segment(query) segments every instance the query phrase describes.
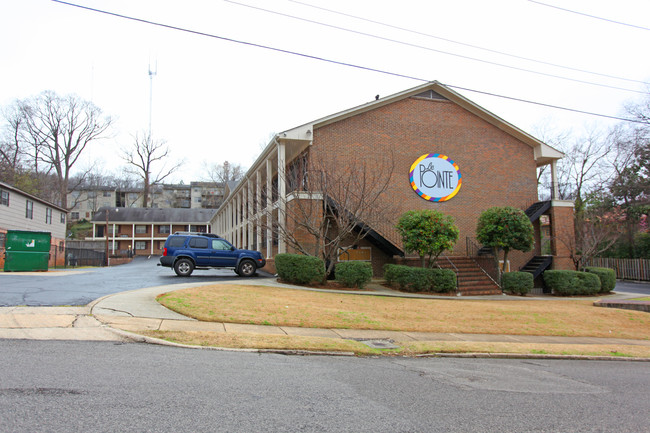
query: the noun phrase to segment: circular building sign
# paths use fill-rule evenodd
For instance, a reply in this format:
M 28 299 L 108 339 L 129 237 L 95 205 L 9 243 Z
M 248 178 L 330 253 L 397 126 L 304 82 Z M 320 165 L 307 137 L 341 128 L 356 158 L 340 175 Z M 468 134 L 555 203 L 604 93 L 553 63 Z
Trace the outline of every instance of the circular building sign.
M 418 158 L 412 165 L 409 172 L 411 186 L 419 196 L 426 200 L 437 202 L 449 200 L 457 194 L 462 184 L 462 178 L 460 170 L 458 166 L 455 162 L 445 155 L 431 153 L 433 154 L 425 154 Z

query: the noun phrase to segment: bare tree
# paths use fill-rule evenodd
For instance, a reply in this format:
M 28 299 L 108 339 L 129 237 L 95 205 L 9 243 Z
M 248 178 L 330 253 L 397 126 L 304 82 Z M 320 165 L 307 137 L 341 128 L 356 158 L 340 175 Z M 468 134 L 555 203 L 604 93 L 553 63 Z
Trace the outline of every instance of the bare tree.
M 207 174 L 207 180 L 216 183 L 226 183 L 232 181 L 238 181 L 242 179 L 246 170 L 239 164 L 234 164 L 227 161 L 222 162 L 224 163 L 204 163 L 203 166 Z
M 583 270 L 587 264 L 589 260 L 608 250 L 620 237 L 623 232 L 623 224 L 625 220 L 625 213 L 619 208 L 615 208 L 593 207 L 586 210 L 581 218 L 576 218 L 574 226 L 575 236 L 567 237 L 561 237 L 558 241 L 564 244 L 566 248 L 570 251 L 570 256 L 574 264 L 575 270 Z
M 30 157 L 34 164 L 35 172 L 39 172 L 38 162 L 45 163 L 47 172 L 52 171 L 56 177 L 56 200 L 62 207 L 67 208 L 67 196 L 72 169 L 78 161 L 82 153 L 90 143 L 103 137 L 112 123 L 111 117 L 102 117 L 102 111 L 89 101 L 85 101 L 74 95 L 60 96 L 53 92 L 47 91 L 34 98 L 23 101 L 19 104 L 24 121 L 23 126 L 23 139 L 31 148 Z
M 182 160 L 168 166 L 164 162 L 169 156 L 169 148 L 164 140 L 156 140 L 146 132 L 140 135 L 136 134 L 133 145 L 130 149 L 122 149 L 122 157 L 127 163 L 127 172 L 137 176 L 142 180 L 143 186 L 143 207 L 147 207 L 151 204 L 149 199 L 152 195 L 152 187 L 159 184 L 183 165 L 184 161 Z M 163 163 L 161 167 L 155 170 L 154 167 L 159 165 L 159 163 Z
M 355 161 L 354 170 L 351 169 L 350 161 L 341 156 L 328 155 L 328 161 L 324 162 L 322 158 L 311 158 L 308 150 L 289 164 L 286 174 L 287 199 L 279 208 L 283 210 L 286 224 L 274 224 L 271 228 L 274 233 L 286 241 L 288 246 L 303 254 L 321 257 L 327 265 L 326 276 L 331 273 L 340 255 L 349 249 L 357 247 L 360 241 L 368 235 L 370 228 L 384 235 L 388 232 L 395 232 L 394 227 L 387 221 L 392 221 L 395 214 L 392 202 L 388 197 L 388 192 L 394 170 L 393 154 L 385 153 L 374 157 L 366 156 L 361 160 Z M 273 196 L 280 198 L 275 183 Z M 264 200 L 271 199 L 265 194 Z

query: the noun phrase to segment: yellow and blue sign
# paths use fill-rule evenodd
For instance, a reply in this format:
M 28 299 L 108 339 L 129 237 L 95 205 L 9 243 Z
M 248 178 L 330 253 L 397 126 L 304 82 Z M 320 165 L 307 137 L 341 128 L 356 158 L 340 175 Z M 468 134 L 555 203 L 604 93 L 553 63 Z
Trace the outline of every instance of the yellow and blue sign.
M 437 202 L 445 201 L 454 197 L 460 189 L 462 184 L 462 176 L 458 165 L 446 155 L 433 153 L 421 155 L 411 166 L 409 175 L 411 186 L 419 196 L 426 200 Z

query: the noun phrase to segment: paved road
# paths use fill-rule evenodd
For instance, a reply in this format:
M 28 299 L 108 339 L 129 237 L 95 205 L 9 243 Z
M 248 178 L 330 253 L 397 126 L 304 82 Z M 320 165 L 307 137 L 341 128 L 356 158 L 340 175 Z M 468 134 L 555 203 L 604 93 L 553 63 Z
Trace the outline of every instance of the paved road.
M 52 271 L 45 273 L 22 273 L 0 272 L 0 306 L 14 306 L 19 305 L 36 306 L 85 305 L 96 299 L 109 294 L 161 285 L 234 280 L 240 279 L 231 269 L 196 271 L 188 278 L 178 278 L 172 269 L 156 266 L 160 258 L 153 256 L 149 259 L 137 256 L 131 263 L 107 268 L 91 268 L 66 271 Z
M 622 281 L 618 281 L 615 290 L 618 292 L 633 293 L 637 293 L 643 296 L 650 296 L 650 283 L 646 282 L 638 282 Z
M 650 423 L 647 394 L 650 387 L 650 363 L 613 361 L 501 360 L 410 358 L 362 358 L 317 356 L 305 357 L 184 349 L 127 343 L 0 340 L 0 431 L 7 432 L 73 431 L 114 432 L 120 431 L 157 432 L 200 431 L 223 432 L 595 432 L 648 432 Z

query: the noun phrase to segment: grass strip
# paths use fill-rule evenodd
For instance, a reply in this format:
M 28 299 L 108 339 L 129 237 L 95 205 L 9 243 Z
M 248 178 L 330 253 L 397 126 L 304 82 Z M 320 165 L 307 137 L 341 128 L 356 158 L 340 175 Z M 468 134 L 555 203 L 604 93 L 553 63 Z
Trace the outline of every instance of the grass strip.
M 203 321 L 314 328 L 384 330 L 423 332 L 566 336 L 585 336 L 649 340 L 650 336 L 650 314 L 638 311 L 600 308 L 594 307 L 592 301 L 575 299 L 540 301 L 491 301 L 447 299 L 419 299 L 327 293 L 274 287 L 225 284 L 184 289 L 164 294 L 158 297 L 159 302 L 168 308 L 184 315 Z

